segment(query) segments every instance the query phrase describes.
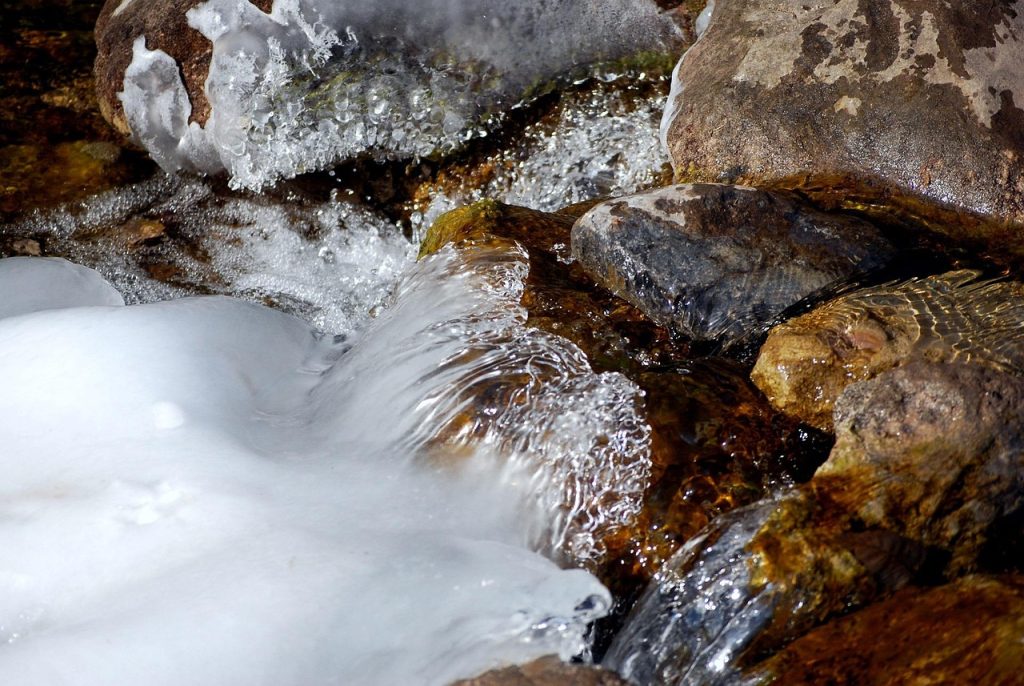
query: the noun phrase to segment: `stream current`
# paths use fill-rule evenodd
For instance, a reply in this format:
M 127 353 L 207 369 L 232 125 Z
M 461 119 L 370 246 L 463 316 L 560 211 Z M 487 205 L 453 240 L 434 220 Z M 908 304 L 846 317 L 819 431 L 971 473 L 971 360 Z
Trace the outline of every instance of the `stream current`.
M 585 651 L 587 624 L 610 608 L 610 595 L 587 571 L 560 568 L 534 550 L 571 565 L 600 555 L 599 538 L 635 513 L 649 467 L 647 428 L 637 412 L 638 390 L 620 375 L 592 373 L 583 354 L 565 340 L 526 328 L 518 297 L 527 266 L 518 250 L 445 251 L 409 267 L 394 286 L 380 315 L 357 331 L 328 335 L 287 314 L 222 296 L 130 305 L 94 271 L 57 259 L 13 258 L 0 262 L 0 289 L 34 295 L 23 302 L 9 298 L 0 317 L 1 430 L 7 475 L 0 496 L 1 671 L 10 683 L 445 683 L 499 665 L 557 652 L 565 659 Z

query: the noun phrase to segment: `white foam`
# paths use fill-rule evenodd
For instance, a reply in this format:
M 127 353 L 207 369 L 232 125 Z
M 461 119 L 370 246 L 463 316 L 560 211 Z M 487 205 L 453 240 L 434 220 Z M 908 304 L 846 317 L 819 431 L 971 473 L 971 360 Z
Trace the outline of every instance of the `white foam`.
M 0 296 L 0 319 L 45 310 L 89 306 L 115 306 L 124 304 L 123 297 L 94 271 L 58 258 L 41 258 L 15 257 L 0 261 L 0 282 L 3 286 Z
M 0 669 L 5 684 L 396 684 L 442 684 L 493 666 L 555 652 L 566 658 L 584 648 L 586 623 L 610 605 L 607 592 L 583 570 L 564 571 L 525 547 L 529 544 L 577 558 L 596 553 L 595 537 L 616 527 L 635 510 L 649 467 L 646 429 L 635 411 L 637 389 L 617 375 L 594 375 L 568 342 L 523 328 L 516 300 L 526 262 L 516 253 L 464 255 L 448 249 L 419 264 L 398 287 L 393 303 L 350 349 L 282 312 L 218 296 L 134 306 L 73 307 L 0 319 L 0 463 Z M 449 430 L 460 413 L 483 403 L 478 434 L 453 440 Z M 512 401 L 487 406 L 473 386 L 494 379 Z M 0 272 L 0 290 L 18 296 Z
M 476 188 L 454 189 L 434 194 L 428 207 L 414 218 L 416 227 L 424 231 L 443 213 L 461 205 L 488 198 L 545 211 L 554 211 L 571 204 L 598 197 L 630 194 L 653 185 L 668 159 L 659 141 L 658 128 L 665 95 L 655 95 L 642 99 L 622 83 L 627 78 L 620 78 L 610 84 L 598 85 L 588 92 L 563 96 L 564 104 L 554 124 L 531 124 L 513 145 L 488 159 L 486 165 L 495 170 L 486 183 Z M 647 86 L 656 91 L 657 85 L 652 83 Z
M 294 198 L 283 200 L 249 195 L 225 196 L 216 194 L 205 180 L 166 177 L 98 195 L 78 206 L 33 215 L 7 229 L 14 234 L 39 236 L 45 242 L 49 253 L 59 254 L 96 269 L 120 291 L 129 304 L 153 302 L 200 293 L 224 294 L 270 304 L 303 318 L 322 330 L 337 334 L 351 334 L 361 326 L 370 311 L 382 302 L 415 255 L 415 246 L 404 236 L 400 227 L 365 208 L 343 201 L 316 202 Z M 152 248 L 124 244 L 130 233 L 124 227 L 139 218 L 173 222 L 174 235 Z M 175 268 L 177 274 L 170 283 L 153 277 L 144 266 L 147 258 Z

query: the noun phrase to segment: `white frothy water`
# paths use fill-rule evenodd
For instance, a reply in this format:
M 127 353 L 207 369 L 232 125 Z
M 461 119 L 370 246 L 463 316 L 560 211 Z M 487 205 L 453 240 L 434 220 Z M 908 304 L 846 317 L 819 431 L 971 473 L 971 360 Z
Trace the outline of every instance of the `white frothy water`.
M 144 36 L 136 40 L 121 99 L 132 132 L 164 169 L 228 170 L 236 187 L 255 188 L 366 153 L 380 157 L 419 157 L 452 151 L 470 138 L 485 133 L 490 123 L 540 84 L 567 76 L 584 65 L 620 59 L 641 51 L 668 50 L 679 43 L 679 28 L 649 0 L 532 0 L 523 3 L 500 0 L 385 0 L 371 3 L 277 0 L 268 16 L 244 0 L 210 0 L 188 12 L 189 23 L 213 43 L 213 56 L 205 90 L 212 109 L 206 125 L 190 124 L 191 106 L 172 57 L 146 48 Z
M 223 684 L 434 684 L 552 652 L 567 657 L 584 649 L 586 624 L 609 607 L 608 593 L 587 572 L 560 570 L 529 547 L 581 560 L 601 554 L 599 539 L 634 513 L 649 469 L 647 431 L 635 408 L 637 390 L 620 376 L 592 374 L 580 352 L 563 340 L 526 329 L 517 301 L 526 263 L 516 251 L 461 253 L 448 249 L 416 265 L 396 289 L 391 306 L 352 343 L 322 336 L 300 320 L 260 306 L 218 297 L 119 307 L 98 275 L 58 262 L 30 259 L 0 262 L 0 290 L 7 302 L 24 301 L 27 265 L 53 271 L 32 293 L 46 292 L 47 309 L 0 318 L 0 430 L 5 478 L 0 486 L 0 641 L 0 671 L 6 684 L 74 683 Z

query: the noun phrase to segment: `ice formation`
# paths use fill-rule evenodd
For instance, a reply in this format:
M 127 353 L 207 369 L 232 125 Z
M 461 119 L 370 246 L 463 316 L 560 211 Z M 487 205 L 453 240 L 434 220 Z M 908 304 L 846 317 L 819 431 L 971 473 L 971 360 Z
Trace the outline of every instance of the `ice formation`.
M 419 157 L 449 151 L 487 129 L 488 120 L 506 111 L 536 87 L 589 64 L 620 59 L 640 51 L 668 49 L 679 37 L 678 27 L 650 1 L 628 0 L 382 0 L 370 3 L 349 1 L 277 0 L 268 16 L 244 0 L 211 0 L 189 11 L 188 21 L 214 44 L 205 91 L 213 110 L 204 127 L 189 121 L 191 108 L 173 60 L 162 51 L 146 49 L 144 36 L 137 39 L 121 97 L 132 132 L 165 169 L 228 170 L 236 187 L 254 188 L 363 154 L 392 157 Z
M 129 305 L 203 293 L 223 294 L 271 304 L 333 334 L 349 334 L 358 328 L 368 311 L 381 304 L 414 256 L 415 248 L 398 226 L 365 208 L 346 201 L 264 197 L 245 194 L 218 195 L 205 180 L 163 177 L 95 197 L 78 208 L 60 209 L 30 217 L 5 229 L 16 235 L 33 235 L 45 241 L 49 251 L 96 269 L 122 292 Z M 172 223 L 174 236 L 150 247 L 124 245 L 127 226 L 142 218 Z M 152 277 L 138 262 L 154 260 L 175 270 L 173 284 Z
M 596 538 L 634 512 L 649 467 L 646 430 L 635 409 L 637 390 L 620 376 L 592 374 L 578 350 L 563 340 L 526 329 L 516 302 L 526 264 L 516 251 L 464 254 L 448 249 L 417 264 L 397 287 L 391 305 L 353 341 L 320 334 L 299 319 L 250 303 L 216 296 L 125 307 L 94 273 L 58 261 L 29 258 L 0 262 L 0 290 L 12 304 L 0 322 L 0 434 L 4 436 L 0 493 L 0 645 L 0 668 L 5 684 L 74 683 L 217 684 L 441 684 L 501 664 L 554 652 L 566 658 L 583 649 L 586 624 L 609 607 L 608 591 L 582 570 L 562 570 L 530 549 L 547 549 L 578 560 L 597 553 Z M 471 412 L 482 401 L 472 390 L 495 380 L 505 400 Z
M 461 205 L 488 198 L 543 211 L 555 211 L 570 204 L 603 196 L 615 196 L 633 193 L 655 184 L 662 167 L 669 162 L 667 154 L 661 146 L 658 134 L 666 87 L 653 78 L 647 83 L 631 74 L 581 93 L 563 95 L 564 104 L 553 126 L 536 123 L 528 126 L 514 146 L 489 158 L 486 163 L 497 170 L 485 185 L 470 189 L 457 189 L 434 194 L 429 206 L 413 220 L 425 230 L 443 213 Z M 632 88 L 650 89 L 655 93 L 641 97 Z

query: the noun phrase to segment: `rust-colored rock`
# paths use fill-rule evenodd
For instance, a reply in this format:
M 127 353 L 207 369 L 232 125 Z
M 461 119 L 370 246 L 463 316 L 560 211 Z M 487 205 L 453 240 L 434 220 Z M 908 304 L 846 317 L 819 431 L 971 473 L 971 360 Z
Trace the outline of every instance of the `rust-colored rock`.
M 973 360 L 1011 371 L 1024 372 L 1024 338 L 1018 325 L 1024 320 L 1024 283 L 1008 280 L 982 281 L 977 271 L 962 270 L 868 288 L 843 295 L 801 316 L 774 327 L 762 348 L 751 378 L 777 408 L 825 431 L 832 427 L 832 409 L 836 399 L 849 384 L 871 378 L 886 370 L 918 358 L 931 361 Z
M 1024 254 L 1024 2 L 1015 0 L 801 0 L 717 0 L 709 30 L 680 61 L 667 115 L 667 140 L 678 180 L 711 181 L 800 189 L 822 203 L 922 221 L 939 231 L 983 244 L 998 252 Z
M 612 672 L 595 667 L 566 663 L 554 656 L 548 656 L 524 665 L 509 667 L 493 670 L 477 677 L 456 682 L 451 686 L 627 686 L 626 682 Z
M 101 111 L 108 122 L 126 137 L 132 135 L 117 95 L 123 88 L 124 73 L 132 60 L 132 48 L 135 39 L 143 34 L 146 38 L 146 47 L 151 50 L 162 50 L 177 62 L 192 108 L 190 121 L 205 124 L 210 112 L 210 106 L 204 91 L 213 45 L 199 32 L 188 25 L 186 13 L 204 0 L 107 0 L 98 18 L 95 31 L 98 52 L 94 72 Z M 268 14 L 273 0 L 246 0 Z
M 837 406 L 837 441 L 831 455 L 808 484 L 775 501 L 768 500 L 722 515 L 667 563 L 645 592 L 610 650 L 606 663 L 635 684 L 682 683 L 683 674 L 697 684 L 735 684 L 740 671 L 831 617 L 872 602 L 914 580 L 932 548 L 936 560 L 949 560 L 928 573 L 952 576 L 973 569 L 992 526 L 1024 505 L 1024 378 L 971 363 L 936 364 L 917 361 L 847 389 Z
M 1020 577 L 995 578 L 971 576 L 952 584 L 932 589 L 905 589 L 884 601 L 815 629 L 751 672 L 748 682 L 760 684 L 859 686 L 930 686 L 934 684 L 970 684 L 974 686 L 1007 686 L 1024 683 L 1024 651 L 1020 645 L 1024 630 L 1024 580 Z
M 976 364 L 913 362 L 874 380 L 849 386 L 835 405 L 836 443 L 829 458 L 813 477 L 818 489 L 827 489 L 832 500 L 868 527 L 885 529 L 922 543 L 949 551 L 957 568 L 970 568 L 982 547 L 986 530 L 998 519 L 1024 505 L 1024 378 Z

